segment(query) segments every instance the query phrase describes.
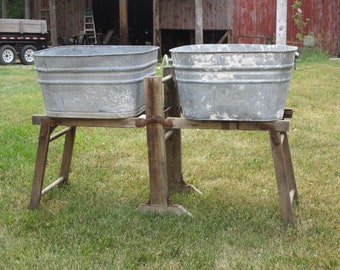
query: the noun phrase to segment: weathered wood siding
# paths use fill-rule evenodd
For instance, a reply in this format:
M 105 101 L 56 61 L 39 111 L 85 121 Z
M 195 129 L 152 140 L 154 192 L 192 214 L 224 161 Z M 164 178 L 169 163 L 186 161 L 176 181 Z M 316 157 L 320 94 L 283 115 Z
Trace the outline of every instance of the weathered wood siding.
M 328 50 L 331 54 L 335 56 L 340 53 L 340 0 L 322 0 L 324 1 L 316 0 L 305 0 L 303 3 L 302 10 L 305 18 L 309 18 L 311 22 L 307 23 L 306 32 L 313 33 L 315 40 L 316 44 L 324 50 Z M 290 31 L 291 35 L 290 37 L 291 39 L 295 38 L 297 31 L 296 27 Z
M 232 29 L 233 21 L 233 0 L 224 0 L 220 1 L 208 0 L 203 0 L 203 28 L 206 30 L 223 30 Z
M 84 29 L 84 16 L 86 8 L 91 8 L 91 4 L 89 0 L 67 1 L 61 0 L 56 1 L 57 9 L 58 31 L 58 36 L 64 37 L 65 36 L 79 35 Z
M 47 29 L 45 21 L 41 20 L 36 20 L 16 19 L 0 19 L 0 32 L 3 33 L 38 33 L 45 34 L 47 33 Z
M 276 27 L 276 0 L 251 0 L 247 1 L 241 0 L 234 0 L 233 39 L 235 43 L 268 43 L 271 39 L 275 40 Z M 304 0 L 301 9 L 305 18 L 310 20 L 305 29 L 306 34 L 311 33 L 314 35 L 317 46 L 335 56 L 340 52 L 340 0 Z M 293 12 L 292 6 L 295 0 L 288 0 L 287 29 L 287 44 L 302 46 L 302 42 L 295 37 L 299 31 L 292 20 Z
M 234 15 L 233 35 L 233 39 L 235 43 L 268 43 L 270 39 L 273 39 L 276 31 L 276 0 L 253 0 L 249 1 L 235 0 Z
M 57 32 L 57 37 L 69 37 L 75 35 L 79 35 L 82 30 L 83 32 L 84 24 L 84 13 L 86 8 L 91 8 L 91 0 L 56 0 Z M 49 0 L 37 0 L 35 3 L 34 13 L 35 18 L 40 19 L 43 17 L 49 16 Z M 47 22 L 50 19 L 47 17 Z
M 160 28 L 163 29 L 191 30 L 195 29 L 195 0 L 159 0 L 160 4 Z M 214 0 L 202 0 L 203 16 L 203 28 L 206 30 L 225 30 L 230 29 L 232 25 L 233 5 L 233 0 L 222 0 L 218 1 Z

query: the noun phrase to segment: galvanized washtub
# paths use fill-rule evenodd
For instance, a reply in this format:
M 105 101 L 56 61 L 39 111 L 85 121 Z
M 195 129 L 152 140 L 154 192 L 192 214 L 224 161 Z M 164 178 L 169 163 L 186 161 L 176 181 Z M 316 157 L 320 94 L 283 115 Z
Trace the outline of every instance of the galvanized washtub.
M 230 44 L 206 44 L 202 45 L 191 45 L 179 47 L 170 50 L 173 62 L 184 118 L 199 120 L 222 120 L 245 121 L 269 121 L 282 119 L 293 69 L 296 47 L 280 45 Z
M 57 47 L 40 51 L 34 54 L 34 61 L 36 69 L 38 73 L 38 80 L 42 90 L 46 114 L 53 117 L 108 118 L 124 118 L 138 115 L 144 111 L 145 106 L 143 80 L 145 76 L 155 75 L 155 64 L 157 61 L 157 55 L 158 47 L 152 46 L 114 46 L 92 45 L 90 46 L 67 46 Z

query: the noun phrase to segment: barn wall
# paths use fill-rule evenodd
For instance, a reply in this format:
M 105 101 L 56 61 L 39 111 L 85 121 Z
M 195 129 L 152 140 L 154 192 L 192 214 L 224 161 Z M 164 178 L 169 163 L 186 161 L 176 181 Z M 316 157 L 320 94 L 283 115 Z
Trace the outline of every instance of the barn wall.
M 234 12 L 233 39 L 234 43 L 269 43 L 270 39 L 274 39 L 276 28 L 276 0 L 253 0 L 249 1 L 239 0 L 235 0 Z
M 178 1 L 166 0 L 160 0 L 160 29 L 178 29 L 182 30 L 187 29 L 195 29 L 194 17 L 195 18 L 194 0 L 182 0 Z
M 163 29 L 191 30 L 195 29 L 195 0 L 180 0 L 176 1 L 170 0 L 160 0 L 160 28 Z M 232 28 L 233 0 L 222 0 L 218 1 L 214 0 L 202 0 L 203 16 L 203 29 L 208 30 L 226 30 Z
M 57 0 L 56 2 L 58 30 L 58 37 L 62 37 L 76 35 L 80 34 L 79 30 L 83 31 L 84 27 L 84 19 L 85 9 L 91 7 L 89 1 L 89 0 L 68 1 L 62 0 Z
M 320 46 L 324 50 L 328 50 L 331 54 L 335 56 L 340 53 L 340 0 L 309 0 L 308 2 L 304 1 L 302 8 L 306 18 L 310 18 L 310 21 L 306 27 L 306 31 L 314 34 L 316 44 Z
M 91 0 L 56 0 L 57 32 L 57 37 L 70 37 L 74 35 L 79 35 L 82 30 L 83 32 L 84 24 L 84 13 L 86 8 L 91 8 Z M 35 2 L 34 13 L 35 18 L 40 19 L 46 19 L 49 23 L 49 11 L 48 13 L 49 5 L 49 0 L 39 0 Z
M 207 30 L 223 30 L 232 29 L 233 22 L 232 18 L 233 14 L 233 0 L 224 0 L 220 1 L 208 0 L 203 0 L 202 6 L 203 8 L 203 28 Z
M 276 0 L 251 0 L 247 1 L 241 0 L 234 0 L 233 33 L 233 37 L 234 43 L 268 43 L 271 39 L 275 42 L 276 26 Z M 315 39 L 316 45 L 322 49 L 327 51 L 334 56 L 338 55 L 340 51 L 340 0 L 304 0 L 301 8 L 305 19 L 309 18 L 310 20 L 305 29 L 306 34 L 313 33 Z M 287 29 L 287 44 L 301 46 L 304 44 L 296 38 L 298 31 L 292 18 L 293 14 L 292 6 L 295 0 L 288 0 Z

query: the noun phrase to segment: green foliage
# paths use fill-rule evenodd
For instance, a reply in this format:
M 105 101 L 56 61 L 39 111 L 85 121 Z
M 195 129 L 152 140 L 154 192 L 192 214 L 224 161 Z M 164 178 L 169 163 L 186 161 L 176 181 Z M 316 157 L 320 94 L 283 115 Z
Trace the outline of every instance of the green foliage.
M 328 61 L 330 57 L 329 53 L 326 51 L 322 51 L 321 49 L 311 46 L 313 47 L 304 47 L 301 51 L 301 53 L 297 61 L 298 63 L 301 62 L 314 62 L 312 63 L 319 62 Z
M 34 211 L 28 210 L 34 167 L 39 127 L 31 125 L 31 115 L 44 112 L 42 99 L 34 68 L 20 65 L 0 66 L 0 269 L 189 269 L 324 269 L 335 270 L 340 268 L 339 250 L 340 234 L 339 222 L 340 218 L 340 176 L 339 159 L 340 139 L 339 110 L 340 61 L 301 61 L 294 72 L 286 107 L 293 108 L 294 114 L 290 122 L 289 140 L 300 199 L 300 204 L 293 208 L 297 223 L 296 228 L 285 228 L 281 220 L 275 176 L 267 132 L 224 131 L 210 130 L 182 130 L 184 180 L 200 189 L 204 193 L 172 194 L 171 201 L 182 205 L 193 214 L 194 218 L 165 215 L 142 214 L 135 211 L 138 205 L 147 201 L 149 196 L 148 168 L 145 129 L 78 128 L 69 184 L 53 190 L 43 197 L 41 206 Z M 44 186 L 55 179 L 59 171 L 62 146 L 58 140 L 51 143 Z
M 303 41 L 306 34 L 305 28 L 310 20 L 309 18 L 304 19 L 304 15 L 301 9 L 302 5 L 302 0 L 295 0 L 292 6 L 293 10 L 293 14 L 292 17 L 294 21 L 294 23 L 297 28 L 299 32 L 297 33 L 296 38 L 301 41 Z
M 23 19 L 25 15 L 25 6 L 24 1 L 26 0 L 7 0 L 7 16 L 8 18 L 17 19 Z M 0 0 L 0 17 L 2 13 L 2 1 L 4 0 Z

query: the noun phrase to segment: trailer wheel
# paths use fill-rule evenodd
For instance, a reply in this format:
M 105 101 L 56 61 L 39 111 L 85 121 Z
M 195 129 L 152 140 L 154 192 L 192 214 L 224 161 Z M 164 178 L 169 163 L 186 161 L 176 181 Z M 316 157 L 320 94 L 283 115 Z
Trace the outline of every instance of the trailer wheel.
M 16 52 L 15 48 L 9 45 L 5 45 L 1 47 L 0 48 L 0 62 L 3 66 L 4 65 L 14 64 L 16 60 Z
M 38 49 L 32 45 L 24 45 L 20 51 L 20 59 L 22 64 L 25 65 L 32 65 L 34 62 L 33 53 Z

